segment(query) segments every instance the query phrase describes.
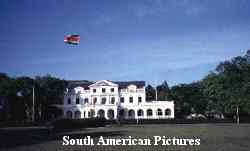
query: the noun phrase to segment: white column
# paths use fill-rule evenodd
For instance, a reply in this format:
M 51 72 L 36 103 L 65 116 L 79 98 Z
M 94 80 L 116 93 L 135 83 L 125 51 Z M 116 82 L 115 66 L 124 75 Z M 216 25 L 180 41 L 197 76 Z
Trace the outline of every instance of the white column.
M 118 109 L 116 108 L 114 108 L 114 119 L 117 119 L 117 115 Z
M 106 109 L 103 109 L 105 113 L 104 112 L 104 116 L 107 120 L 108 118 L 108 109 L 104 108 Z

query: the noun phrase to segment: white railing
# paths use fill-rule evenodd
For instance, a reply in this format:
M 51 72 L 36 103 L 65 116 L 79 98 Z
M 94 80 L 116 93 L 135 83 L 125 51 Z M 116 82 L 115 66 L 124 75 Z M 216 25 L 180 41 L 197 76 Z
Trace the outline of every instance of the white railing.
M 139 93 L 137 92 L 142 93 L 144 92 L 144 89 L 140 89 L 132 90 L 129 91 L 128 89 L 121 89 L 120 92 L 123 93 L 129 93 L 127 92 L 132 93 Z
M 144 89 L 136 89 L 136 92 L 144 92 Z

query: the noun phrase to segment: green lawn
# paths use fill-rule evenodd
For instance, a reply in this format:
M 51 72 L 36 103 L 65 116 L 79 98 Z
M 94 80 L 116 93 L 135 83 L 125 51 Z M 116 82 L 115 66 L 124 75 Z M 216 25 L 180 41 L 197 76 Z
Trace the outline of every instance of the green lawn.
M 109 126 L 104 128 L 84 129 L 86 130 L 60 133 L 56 133 L 50 132 L 46 129 L 10 129 L 0 130 L 0 150 L 9 151 L 64 151 L 68 150 L 73 151 L 79 150 L 84 151 L 100 150 L 109 151 L 115 150 L 119 151 L 128 150 L 141 150 L 145 151 L 152 150 L 162 150 L 166 151 L 173 150 L 188 150 L 192 151 L 196 150 L 209 151 L 250 151 L 250 124 L 242 124 L 238 125 L 234 124 L 180 124 L 176 125 L 172 124 L 162 124 L 160 125 L 126 125 L 118 127 L 119 126 Z M 163 136 L 181 138 L 201 138 L 200 146 L 153 146 L 155 145 L 147 146 L 96 146 L 62 146 L 62 136 L 68 135 L 72 138 L 83 138 L 86 136 L 90 136 L 97 139 L 100 135 L 106 138 L 126 138 L 130 136 L 138 138 L 151 138 L 154 136 Z

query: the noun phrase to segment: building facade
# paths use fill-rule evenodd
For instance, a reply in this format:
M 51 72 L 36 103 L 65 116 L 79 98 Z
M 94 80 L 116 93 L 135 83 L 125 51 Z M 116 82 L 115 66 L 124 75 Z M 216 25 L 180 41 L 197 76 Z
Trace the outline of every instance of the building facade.
M 122 119 L 151 119 L 170 118 L 174 118 L 174 101 L 146 101 L 145 85 L 145 81 L 140 81 L 116 82 L 105 80 L 101 80 L 96 82 L 76 81 L 70 83 L 65 93 L 64 98 L 63 108 L 64 116 L 68 118 L 72 118 L 76 119 L 83 118 L 100 117 L 104 117 L 109 120 Z

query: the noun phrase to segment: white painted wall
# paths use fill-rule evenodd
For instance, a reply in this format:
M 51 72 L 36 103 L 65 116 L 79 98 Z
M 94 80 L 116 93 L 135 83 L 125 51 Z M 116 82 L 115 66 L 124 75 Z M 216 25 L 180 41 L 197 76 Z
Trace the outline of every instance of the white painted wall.
M 113 110 L 114 114 L 114 119 L 118 118 L 120 110 L 124 110 L 125 114 L 124 118 L 133 118 L 137 119 L 142 118 L 156 119 L 163 118 L 174 118 L 174 101 L 160 101 L 146 102 L 145 87 L 141 88 L 138 88 L 134 85 L 130 85 L 125 89 L 118 89 L 118 85 L 111 82 L 105 80 L 101 80 L 92 85 L 90 85 L 88 90 L 84 90 L 84 88 L 80 87 L 76 87 L 73 92 L 67 92 L 64 97 L 64 116 L 67 116 L 68 111 L 72 112 L 72 118 L 75 118 L 75 112 L 80 110 L 81 114 L 81 118 L 90 118 L 89 112 L 92 110 L 96 111 L 94 117 L 98 116 L 98 111 L 102 109 L 105 113 L 105 118 L 110 119 L 107 114 L 109 110 Z M 129 117 L 128 114 L 129 110 L 133 110 L 136 115 L 133 117 Z M 148 108 L 152 110 L 152 116 L 147 116 L 147 112 Z M 171 111 L 171 115 L 165 115 L 165 110 L 168 109 Z M 143 116 L 138 116 L 138 110 L 143 110 Z M 101 104 L 102 98 L 106 98 L 106 104 Z M 159 109 L 162 111 L 162 115 L 157 115 L 157 110 Z M 116 98 L 114 104 L 111 103 L 111 99 L 112 97 Z M 80 98 L 80 104 L 76 104 L 76 98 Z M 94 105 L 93 101 L 96 96 L 98 102 Z M 133 103 L 129 102 L 129 97 L 133 97 Z M 124 98 L 124 103 L 119 102 L 123 96 Z M 142 102 L 138 103 L 138 97 L 141 97 Z M 85 103 L 85 98 L 88 98 L 88 103 Z M 71 104 L 68 104 L 68 99 L 71 99 Z M 103 87 L 107 91 L 102 92 Z M 111 92 L 111 88 L 113 88 L 115 92 Z M 96 92 L 92 91 L 96 88 Z M 105 84 L 106 85 L 100 85 Z

